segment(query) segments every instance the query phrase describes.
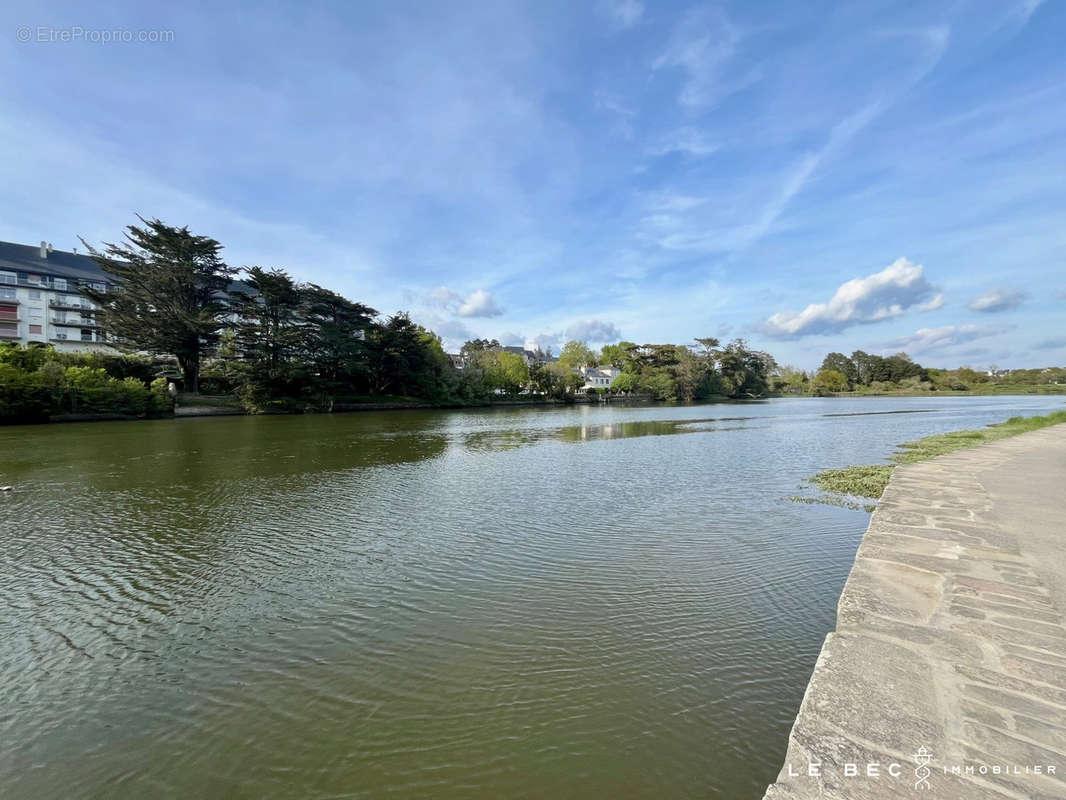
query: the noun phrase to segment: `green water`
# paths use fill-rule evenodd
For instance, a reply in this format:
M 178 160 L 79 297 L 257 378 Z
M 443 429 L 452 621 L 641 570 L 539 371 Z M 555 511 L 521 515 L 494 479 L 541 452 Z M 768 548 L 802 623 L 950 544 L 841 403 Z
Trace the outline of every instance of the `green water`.
M 169 797 L 238 798 L 435 797 L 758 798 L 782 762 L 787 735 L 868 517 L 861 512 L 786 502 L 801 479 L 822 468 L 877 461 L 902 440 L 1064 407 L 1062 398 L 996 398 L 801 400 L 679 407 L 589 407 L 452 412 L 391 412 L 307 417 L 221 418 L 0 429 L 0 483 L 16 487 L 0 498 L 0 793 L 5 798 Z

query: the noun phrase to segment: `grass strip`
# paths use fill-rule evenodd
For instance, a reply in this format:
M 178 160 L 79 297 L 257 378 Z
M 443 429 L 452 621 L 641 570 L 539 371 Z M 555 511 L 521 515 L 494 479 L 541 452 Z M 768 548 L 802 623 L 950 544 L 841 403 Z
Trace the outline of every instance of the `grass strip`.
M 892 472 L 896 465 L 914 463 L 983 444 L 1066 422 L 1066 409 L 1043 416 L 1025 417 L 1013 417 L 1004 422 L 994 424 L 982 429 L 958 431 L 933 435 L 899 445 L 889 464 L 856 466 L 821 471 L 807 481 L 824 492 L 820 497 L 795 496 L 789 499 L 804 502 L 815 502 L 852 508 L 873 509 L 869 503 L 857 503 L 848 498 L 879 499 L 889 481 Z

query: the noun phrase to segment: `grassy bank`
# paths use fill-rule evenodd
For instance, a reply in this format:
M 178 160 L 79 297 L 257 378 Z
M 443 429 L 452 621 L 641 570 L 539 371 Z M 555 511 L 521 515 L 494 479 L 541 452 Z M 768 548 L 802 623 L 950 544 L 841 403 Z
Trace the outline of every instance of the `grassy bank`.
M 821 471 L 808 480 L 824 493 L 818 497 L 797 496 L 790 499 L 802 502 L 818 502 L 847 507 L 871 510 L 874 506 L 862 498 L 878 500 L 887 485 L 892 472 L 896 465 L 913 463 L 1057 424 L 1066 423 L 1066 411 L 1057 411 L 1045 416 L 1025 417 L 1014 417 L 1002 423 L 994 424 L 982 429 L 958 431 L 934 435 L 900 445 L 888 464 L 857 466 Z

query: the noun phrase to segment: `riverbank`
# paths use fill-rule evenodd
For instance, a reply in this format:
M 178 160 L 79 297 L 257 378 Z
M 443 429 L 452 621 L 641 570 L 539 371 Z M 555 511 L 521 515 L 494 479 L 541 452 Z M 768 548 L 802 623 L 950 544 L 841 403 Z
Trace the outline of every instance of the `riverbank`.
M 1060 542 L 1066 519 L 1060 488 L 1066 484 L 1066 423 L 896 467 L 871 519 L 839 601 L 836 630 L 827 636 L 793 727 L 783 768 L 764 796 L 769 800 L 812 798 L 896 798 L 919 788 L 938 798 L 990 798 L 1059 797 L 1066 795 L 1066 757 L 1062 745 L 1066 722 L 1062 709 L 1066 701 L 1066 562 Z
M 792 498 L 802 502 L 825 502 L 836 505 L 854 504 L 850 498 L 865 498 L 875 500 L 881 497 L 895 468 L 899 465 L 919 462 L 950 453 L 1066 422 L 1066 411 L 1058 411 L 1045 416 L 1025 417 L 1013 417 L 1002 423 L 994 424 L 982 429 L 957 431 L 935 435 L 899 445 L 896 452 L 889 460 L 895 463 L 857 466 L 824 470 L 814 475 L 809 481 L 824 493 L 820 498 L 797 497 Z

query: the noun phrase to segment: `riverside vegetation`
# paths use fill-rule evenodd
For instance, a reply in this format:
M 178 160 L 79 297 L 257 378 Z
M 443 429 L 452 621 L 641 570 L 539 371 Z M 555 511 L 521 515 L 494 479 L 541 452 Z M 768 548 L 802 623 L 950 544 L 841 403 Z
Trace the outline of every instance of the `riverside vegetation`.
M 791 499 L 802 502 L 819 502 L 854 508 L 874 509 L 869 502 L 857 503 L 853 498 L 879 499 L 887 486 L 893 470 L 897 465 L 913 463 L 1057 424 L 1066 423 L 1066 411 L 1058 411 L 1047 415 L 1030 417 L 1013 417 L 1001 423 L 990 425 L 982 429 L 963 430 L 933 435 L 899 445 L 889 464 L 855 466 L 824 470 L 814 475 L 809 482 L 825 493 L 819 497 L 796 496 Z
M 970 393 L 1066 393 L 1066 368 L 981 372 L 965 367 L 950 371 L 924 367 L 902 352 L 889 356 L 830 353 L 815 374 L 779 363 L 767 352 L 751 348 L 741 338 L 724 345 L 714 338 L 697 338 L 694 345 L 617 342 L 595 349 L 580 341 L 566 342 L 558 357 L 539 352 L 532 363 L 493 340 L 468 340 L 454 363 L 435 333 L 415 323 L 405 311 L 382 317 L 376 310 L 316 284 L 296 281 L 286 270 L 249 266 L 239 271 L 222 261 L 219 241 L 142 217 L 140 225 L 127 226 L 123 242 L 95 248 L 84 242 L 95 261 L 112 280 L 109 292 L 82 289 L 99 307 L 97 321 L 113 347 L 127 355 L 62 355 L 41 344 L 0 346 L 0 422 L 39 421 L 72 414 L 157 416 L 174 410 L 165 386 L 172 380 L 182 384 L 181 404 L 231 406 L 251 413 L 331 411 L 371 404 L 450 406 L 478 405 L 506 398 L 573 402 L 585 383 L 577 368 L 609 365 L 619 371 L 610 386 L 588 391 L 678 402 L 791 395 Z

